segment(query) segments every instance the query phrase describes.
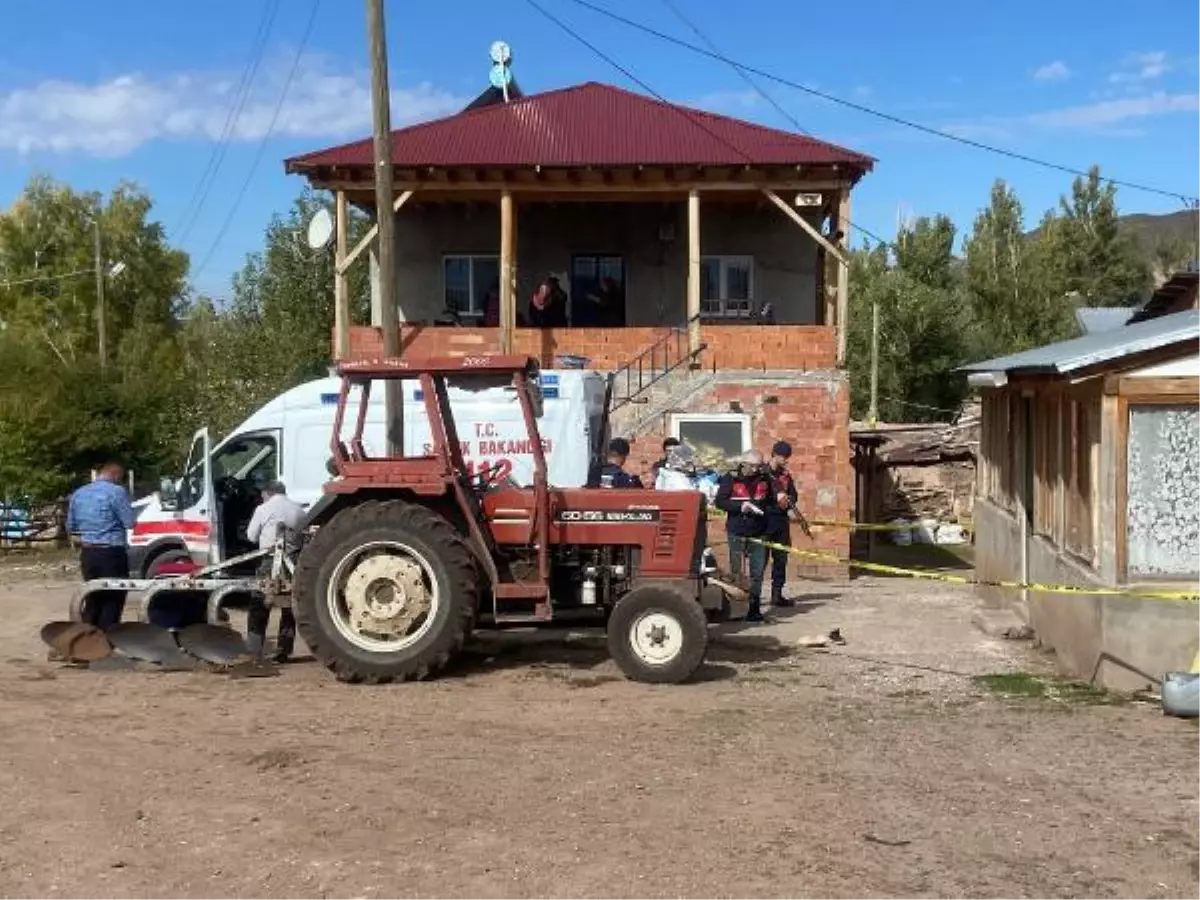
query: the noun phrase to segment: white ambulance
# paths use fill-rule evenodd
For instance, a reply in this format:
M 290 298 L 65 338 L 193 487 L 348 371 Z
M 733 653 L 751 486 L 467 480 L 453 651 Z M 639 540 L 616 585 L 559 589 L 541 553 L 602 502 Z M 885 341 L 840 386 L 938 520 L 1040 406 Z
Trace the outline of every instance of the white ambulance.
M 341 381 L 328 377 L 303 384 L 269 401 L 214 447 L 206 428 L 197 432 L 180 480 L 165 479 L 161 490 L 134 503 L 137 519 L 129 536 L 131 573 L 136 577 L 155 577 L 166 566 L 189 562 L 207 565 L 255 549 L 244 533 L 263 486 L 276 479 L 284 483 L 289 497 L 307 507 L 317 500 L 329 478 L 330 442 Z M 598 373 L 580 370 L 543 371 L 540 376 L 544 412 L 538 423 L 551 485 L 561 487 L 584 486 L 593 456 L 607 438 L 606 379 Z M 531 484 L 533 459 L 520 407 L 512 390 L 500 387 L 477 391 L 448 388 L 460 440 L 469 471 L 498 470 L 498 477 L 508 476 L 521 485 Z M 430 435 L 421 390 L 415 381 L 404 382 L 405 455 L 419 455 L 430 451 Z M 363 438 L 368 452 L 381 452 L 385 444 L 383 390 L 373 389 Z M 357 408 L 352 393 L 350 409 Z

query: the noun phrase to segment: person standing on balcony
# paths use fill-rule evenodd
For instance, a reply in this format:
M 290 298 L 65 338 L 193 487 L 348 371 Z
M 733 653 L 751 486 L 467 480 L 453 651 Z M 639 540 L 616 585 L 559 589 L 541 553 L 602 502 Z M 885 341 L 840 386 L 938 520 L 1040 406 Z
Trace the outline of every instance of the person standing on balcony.
M 721 478 L 714 504 L 727 514 L 726 526 L 732 574 L 740 581 L 748 563 L 748 582 L 749 608 L 744 620 L 753 624 L 766 621 L 761 609 L 762 586 L 767 554 L 767 549 L 762 542 L 766 533 L 768 517 L 775 503 L 772 482 L 764 464 L 762 454 L 752 449 L 742 456 L 737 467 Z
M 567 326 L 567 298 L 555 275 L 549 275 L 533 294 L 530 304 L 529 321 L 534 328 L 552 328 Z
M 593 292 L 589 292 L 588 299 L 596 306 L 593 314 L 595 323 L 599 327 L 625 327 L 625 300 L 623 292 L 615 279 L 607 276 L 600 280 L 598 288 Z
M 78 535 L 81 544 L 80 567 L 84 582 L 103 578 L 126 579 L 130 576 L 127 547 L 127 534 L 134 527 L 135 517 L 127 491 L 122 485 L 124 471 L 120 464 L 109 461 L 102 466 L 96 479 L 74 492 L 69 501 L 66 525 L 67 534 Z M 82 612 L 83 621 L 106 631 L 121 622 L 126 596 L 125 590 L 93 592 L 89 597 Z

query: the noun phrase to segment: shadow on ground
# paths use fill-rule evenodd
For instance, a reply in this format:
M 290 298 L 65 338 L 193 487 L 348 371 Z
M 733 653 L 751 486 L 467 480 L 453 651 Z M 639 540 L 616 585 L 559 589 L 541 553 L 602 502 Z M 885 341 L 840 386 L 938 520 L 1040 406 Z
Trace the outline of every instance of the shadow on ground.
M 455 658 L 445 672 L 444 678 L 467 678 L 491 672 L 518 669 L 588 672 L 602 666 L 611 659 L 603 632 L 585 633 L 544 630 L 532 633 L 524 632 L 495 633 L 476 635 Z M 710 639 L 705 663 L 691 680 L 695 682 L 719 681 L 737 677 L 737 669 L 729 663 L 748 664 L 778 661 L 792 654 L 792 648 L 770 635 L 740 633 L 740 629 L 733 631 L 741 623 L 731 623 L 710 630 Z M 597 683 L 622 679 L 620 674 L 596 674 Z
M 874 550 L 868 560 L 865 554 L 855 557 L 855 561 L 865 561 L 894 567 L 924 570 L 949 570 L 967 572 L 974 569 L 974 548 L 970 545 L 950 545 L 916 544 L 900 546 L 881 541 L 876 543 Z M 853 577 L 907 577 L 861 570 L 853 571 Z

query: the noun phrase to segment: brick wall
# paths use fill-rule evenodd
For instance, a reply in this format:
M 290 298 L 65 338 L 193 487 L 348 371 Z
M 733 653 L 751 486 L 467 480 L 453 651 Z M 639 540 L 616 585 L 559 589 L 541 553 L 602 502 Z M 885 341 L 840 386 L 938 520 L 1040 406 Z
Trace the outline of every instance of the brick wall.
M 702 358 L 703 368 L 750 370 L 784 369 L 802 371 L 829 369 L 835 366 L 836 338 L 833 328 L 822 326 L 787 325 L 763 326 L 709 325 L 702 327 L 702 340 L 708 346 Z M 664 329 L 631 327 L 620 329 L 567 328 L 563 329 L 516 329 L 516 352 L 538 357 L 544 367 L 553 367 L 555 355 L 577 355 L 589 358 L 590 368 L 607 371 L 623 365 L 668 333 Z M 426 356 L 497 352 L 500 330 L 493 328 L 461 328 L 415 325 L 402 327 L 402 352 Z M 368 358 L 382 354 L 382 334 L 379 329 L 365 326 L 351 328 L 350 352 L 352 358 Z
M 736 374 L 725 372 L 713 388 L 687 405 L 681 412 L 731 412 L 731 404 L 751 417 L 753 445 L 766 455 L 775 441 L 782 439 L 792 444 L 793 454 L 789 467 L 797 483 L 801 510 L 811 519 L 847 521 L 852 517 L 854 483 L 849 440 L 849 385 L 836 371 L 811 384 L 780 386 L 750 379 L 739 381 Z M 844 558 L 849 555 L 850 533 L 846 528 L 815 528 L 815 541 L 809 541 L 793 527 L 793 544 L 799 548 L 827 551 Z M 666 430 L 637 436 L 632 442 L 630 469 L 648 478 L 652 463 L 661 456 L 661 446 Z M 792 573 L 844 576 L 845 568 L 793 557 Z M 710 539 L 718 543 L 724 541 L 724 525 L 720 520 L 710 524 Z

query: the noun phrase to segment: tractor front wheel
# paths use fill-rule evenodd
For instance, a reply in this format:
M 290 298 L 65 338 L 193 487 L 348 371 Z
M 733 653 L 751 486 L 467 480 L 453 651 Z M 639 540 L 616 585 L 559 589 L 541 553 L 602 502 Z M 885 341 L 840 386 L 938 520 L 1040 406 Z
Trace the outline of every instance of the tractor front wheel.
M 704 661 L 708 637 L 705 612 L 698 602 L 666 587 L 646 586 L 631 591 L 617 602 L 610 615 L 607 627 L 607 640 L 611 656 L 626 677 L 639 682 L 676 684 L 690 678 Z
M 473 625 L 478 599 L 477 575 L 473 557 L 458 531 L 443 517 L 423 506 L 402 501 L 368 501 L 342 510 L 321 527 L 301 552 L 294 577 L 293 598 L 299 633 L 316 658 L 344 681 L 374 683 L 426 678 L 437 673 L 460 650 Z

